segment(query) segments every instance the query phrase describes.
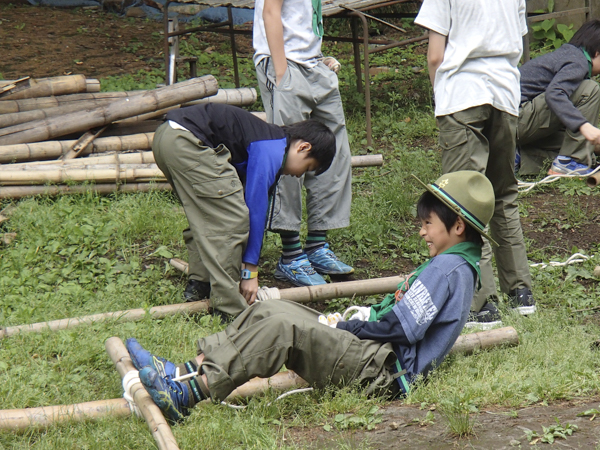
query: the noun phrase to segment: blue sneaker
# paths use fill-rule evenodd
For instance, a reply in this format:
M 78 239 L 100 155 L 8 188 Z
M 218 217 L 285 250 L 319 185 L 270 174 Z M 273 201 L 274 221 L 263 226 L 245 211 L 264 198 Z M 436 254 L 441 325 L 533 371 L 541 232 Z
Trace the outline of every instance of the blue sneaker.
M 189 411 L 187 406 L 189 397 L 188 388 L 182 383 L 174 381 L 169 377 L 161 377 L 159 373 L 150 366 L 145 366 L 139 373 L 140 380 L 156 404 L 161 410 L 166 418 L 174 422 L 178 422 L 184 419 L 185 416 L 189 415 Z
M 340 261 L 333 251 L 329 249 L 329 245 L 326 243 L 323 247 L 307 255 L 310 263 L 318 273 L 334 275 L 343 274 L 350 274 L 354 272 L 354 269 L 350 266 Z
M 579 163 L 572 158 L 565 156 L 557 156 L 554 160 L 551 167 L 548 172 L 549 175 L 573 175 L 586 176 L 590 174 L 593 170 L 593 169 L 584 164 Z
M 129 353 L 134 366 L 137 370 L 141 370 L 145 367 L 150 366 L 162 377 L 176 378 L 177 376 L 176 365 L 166 359 L 152 354 L 143 348 L 135 338 L 130 338 L 126 340 L 126 347 Z
M 286 281 L 288 281 L 297 286 L 307 286 L 322 285 L 327 283 L 322 276 L 317 273 L 309 261 L 306 255 L 301 255 L 288 264 L 284 264 L 281 259 L 279 260 L 274 274 L 275 278 Z

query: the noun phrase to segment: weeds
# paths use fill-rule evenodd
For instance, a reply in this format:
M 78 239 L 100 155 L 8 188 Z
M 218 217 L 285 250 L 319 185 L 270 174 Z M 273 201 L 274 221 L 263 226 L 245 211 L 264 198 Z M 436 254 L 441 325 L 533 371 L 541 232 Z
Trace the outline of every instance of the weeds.
M 552 425 L 548 427 L 541 426 L 543 430 L 541 435 L 536 432 L 530 430 L 526 431 L 526 436 L 531 445 L 535 445 L 537 442 L 553 444 L 556 438 L 566 439 L 578 430 L 578 426 L 567 423 L 563 426 L 557 418 L 556 421 L 556 425 Z
M 450 398 L 441 400 L 438 404 L 440 413 L 447 420 L 450 432 L 454 436 L 461 438 L 469 436 L 473 434 L 473 429 L 477 419 L 471 414 L 479 412 L 477 408 L 467 396 L 455 395 Z

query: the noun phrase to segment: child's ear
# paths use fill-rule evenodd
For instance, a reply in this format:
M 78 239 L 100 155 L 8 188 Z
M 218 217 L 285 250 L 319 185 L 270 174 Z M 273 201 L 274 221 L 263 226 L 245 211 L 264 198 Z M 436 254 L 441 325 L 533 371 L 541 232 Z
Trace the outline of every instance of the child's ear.
M 310 152 L 312 148 L 312 144 L 306 141 L 302 141 L 299 146 L 298 148 L 298 152 L 301 153 L 306 152 Z
M 466 230 L 466 226 L 467 226 L 464 220 L 459 216 L 456 221 L 454 225 L 454 229 L 457 235 L 460 236 L 464 234 Z

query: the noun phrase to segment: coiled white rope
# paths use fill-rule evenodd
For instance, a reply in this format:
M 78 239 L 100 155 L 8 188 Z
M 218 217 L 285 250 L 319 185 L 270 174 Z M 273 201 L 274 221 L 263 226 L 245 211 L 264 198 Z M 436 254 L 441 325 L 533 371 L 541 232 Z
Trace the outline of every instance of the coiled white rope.
M 588 256 L 580 253 L 575 253 L 566 260 L 567 261 L 561 262 L 551 261 L 547 263 L 538 263 L 530 264 L 530 267 L 538 267 L 543 269 L 549 266 L 553 267 L 564 266 L 571 264 L 583 262 L 593 257 Z
M 270 287 L 263 286 L 258 289 L 256 301 L 276 300 L 281 299 L 279 289 L 275 287 L 269 288 Z
M 528 192 L 536 186 L 542 184 L 548 184 L 556 181 L 562 178 L 580 178 L 583 176 L 579 174 L 562 174 L 558 175 L 551 175 L 547 176 L 541 180 L 536 182 L 525 182 L 518 179 L 518 189 L 520 193 Z M 594 174 L 600 170 L 600 166 L 593 169 L 595 170 L 584 176 L 586 177 L 590 176 Z

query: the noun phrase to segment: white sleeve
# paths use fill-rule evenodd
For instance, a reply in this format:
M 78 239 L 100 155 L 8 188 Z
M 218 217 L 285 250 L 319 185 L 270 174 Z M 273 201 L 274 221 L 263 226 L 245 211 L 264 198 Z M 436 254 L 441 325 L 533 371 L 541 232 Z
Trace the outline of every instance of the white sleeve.
M 528 32 L 527 16 L 526 5 L 526 1 L 524 0 L 519 0 L 519 16 L 521 32 L 521 35 L 524 36 L 529 33 Z
M 444 36 L 448 36 L 451 24 L 450 5 L 450 0 L 424 0 L 419 12 L 415 20 L 416 24 L 428 29 L 436 32 Z

